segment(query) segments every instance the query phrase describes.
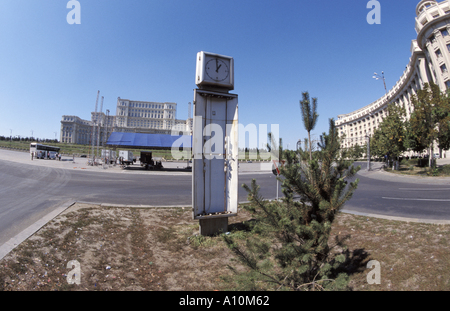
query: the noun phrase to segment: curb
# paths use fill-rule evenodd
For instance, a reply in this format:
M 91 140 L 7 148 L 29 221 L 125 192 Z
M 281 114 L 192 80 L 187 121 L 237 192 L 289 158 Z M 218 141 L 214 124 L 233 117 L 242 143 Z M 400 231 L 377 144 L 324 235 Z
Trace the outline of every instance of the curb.
M 150 208 L 148 209 L 155 208 L 190 208 L 193 206 L 191 205 L 159 205 L 161 206 L 155 205 L 131 205 L 123 204 L 103 203 L 97 203 L 82 201 L 77 201 L 73 203 L 96 205 L 96 206 L 105 207 L 111 207 L 132 208 Z
M 191 208 L 191 205 L 166 205 L 162 206 L 148 205 L 132 205 L 120 204 L 96 203 L 80 201 L 68 201 L 21 232 L 7 242 L 0 246 L 0 260 L 2 259 L 10 252 L 24 241 L 26 240 L 44 226 L 67 209 L 77 203 L 95 205 L 103 207 L 141 208 Z M 444 220 L 424 219 L 390 216 L 378 214 L 366 213 L 342 209 L 341 212 L 343 213 L 361 216 L 383 219 L 398 221 L 418 223 L 423 223 L 443 225 L 450 225 L 450 220 Z M 247 203 L 249 202 L 239 202 L 241 203 Z
M 442 225 L 450 225 L 450 220 L 443 220 L 425 219 L 413 218 L 394 216 L 390 216 L 379 214 L 366 213 L 348 210 L 344 209 L 340 211 L 343 213 L 355 215 L 382 219 L 390 220 L 407 222 L 420 223 L 424 223 Z
M 51 220 L 57 216 L 76 203 L 76 201 L 68 201 L 45 216 L 37 221 L 33 224 L 2 245 L 0 247 L 0 261 L 4 257 L 15 248 L 35 233 L 44 226 Z

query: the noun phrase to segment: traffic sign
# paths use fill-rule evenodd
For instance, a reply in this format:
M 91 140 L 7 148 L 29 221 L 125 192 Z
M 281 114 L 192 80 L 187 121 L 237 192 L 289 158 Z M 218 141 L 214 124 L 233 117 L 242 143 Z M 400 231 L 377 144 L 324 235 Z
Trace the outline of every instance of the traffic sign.
M 283 167 L 285 163 L 285 160 L 280 160 L 282 161 L 276 160 L 271 160 L 273 161 L 272 170 L 273 174 L 276 175 L 280 175 L 280 171 L 281 167 Z

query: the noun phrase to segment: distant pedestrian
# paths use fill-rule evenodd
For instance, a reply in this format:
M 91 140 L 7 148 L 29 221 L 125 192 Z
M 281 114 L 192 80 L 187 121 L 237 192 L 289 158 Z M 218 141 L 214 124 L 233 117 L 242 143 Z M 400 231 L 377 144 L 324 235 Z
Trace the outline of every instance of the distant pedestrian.
M 35 153 L 31 152 L 31 160 L 33 160 L 34 154 Z

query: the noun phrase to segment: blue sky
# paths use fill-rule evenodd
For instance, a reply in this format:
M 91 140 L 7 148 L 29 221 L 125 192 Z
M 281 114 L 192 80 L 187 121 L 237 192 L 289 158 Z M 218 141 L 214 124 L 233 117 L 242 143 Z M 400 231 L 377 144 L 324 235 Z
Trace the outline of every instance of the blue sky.
M 384 71 L 388 89 L 397 82 L 409 61 L 411 40 L 415 38 L 415 10 L 418 0 L 381 0 L 381 24 L 368 25 L 366 18 L 370 10 L 366 8 L 368 0 L 311 1 L 301 0 L 133 0 L 129 1 L 109 0 L 81 1 L 81 24 L 67 24 L 67 0 L 0 0 L 0 136 L 29 136 L 48 138 L 59 138 L 61 115 L 76 115 L 87 120 L 95 107 L 97 91 L 104 97 L 103 110 L 109 109 L 111 114 L 115 114 L 117 97 L 146 101 L 174 102 L 178 104 L 177 119 L 186 119 L 188 115 L 188 103 L 193 101 L 193 91 L 195 87 L 196 52 L 205 51 L 231 56 L 235 59 L 235 90 L 231 92 L 239 95 L 239 122 L 244 125 L 253 124 L 279 124 L 284 147 L 294 148 L 297 140 L 307 137 L 301 118 L 299 102 L 304 91 L 318 98 L 319 121 L 313 133 L 317 136 L 328 131 L 328 120 L 340 114 L 351 112 L 375 101 L 385 93 L 382 81 L 372 79 L 373 73 Z

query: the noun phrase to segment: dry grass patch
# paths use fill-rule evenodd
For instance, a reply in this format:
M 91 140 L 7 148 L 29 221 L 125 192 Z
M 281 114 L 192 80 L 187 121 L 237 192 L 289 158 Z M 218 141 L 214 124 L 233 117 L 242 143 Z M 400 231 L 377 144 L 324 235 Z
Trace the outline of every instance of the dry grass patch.
M 192 220 L 190 211 L 181 209 L 146 209 L 102 207 L 83 204 L 76 204 L 50 222 L 0 261 L 0 290 L 10 291 L 25 290 L 74 290 L 78 291 L 109 290 L 192 290 L 222 290 L 235 289 L 229 281 L 232 274 L 227 265 L 242 269 L 224 243 L 221 236 L 205 237 L 198 235 L 198 221 Z M 348 264 L 352 290 L 450 290 L 450 268 L 450 226 L 401 222 L 344 214 L 340 214 L 333 227 L 332 238 L 336 235 L 351 235 L 345 250 L 352 260 Z M 245 224 L 251 216 L 241 210 L 238 217 L 230 218 L 229 233 L 242 242 L 250 235 Z M 369 260 L 378 260 L 381 265 L 381 285 L 368 285 L 366 277 L 369 270 L 365 266 Z M 72 268 L 67 268 L 67 263 L 72 260 L 80 262 L 81 284 L 68 284 L 67 275 Z
M 358 273 L 351 276 L 351 285 L 354 290 L 427 290 L 439 291 L 450 289 L 450 239 L 450 226 L 421 223 L 411 223 L 358 216 L 347 214 L 341 214 L 333 228 L 333 234 L 351 234 L 352 238 L 347 243 L 350 250 L 361 250 L 367 255 L 363 263 L 364 264 L 371 260 L 378 260 L 381 265 L 381 285 L 367 285 L 367 273 L 371 270 L 367 269 L 362 273 Z

